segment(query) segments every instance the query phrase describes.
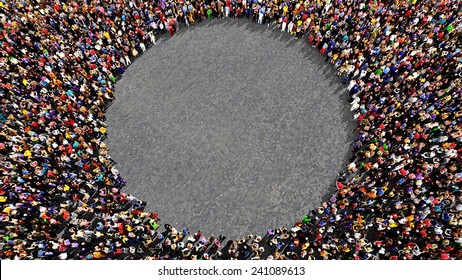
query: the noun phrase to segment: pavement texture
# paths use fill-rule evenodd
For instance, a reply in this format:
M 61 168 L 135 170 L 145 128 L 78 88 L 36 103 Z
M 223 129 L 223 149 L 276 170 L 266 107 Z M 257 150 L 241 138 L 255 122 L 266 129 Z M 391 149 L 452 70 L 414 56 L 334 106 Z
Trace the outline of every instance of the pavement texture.
M 189 29 L 183 26 L 178 34 L 171 38 L 163 37 L 128 69 L 124 76 L 116 85 L 116 100 L 106 113 L 109 134 L 107 141 L 117 168 L 128 183 L 124 190 L 147 202 L 146 210 L 157 212 L 163 222 L 178 228 L 187 227 L 192 231 L 200 230 L 206 234 L 222 234 L 232 239 L 243 237 L 251 233 L 264 234 L 267 229 L 283 226 L 291 227 L 294 221 L 301 218 L 310 210 L 314 209 L 333 192 L 337 173 L 343 170 L 351 153 L 354 123 L 347 101 L 349 95 L 332 68 L 320 54 L 303 40 L 296 40 L 291 36 L 274 28 L 255 24 L 243 19 L 211 20 Z

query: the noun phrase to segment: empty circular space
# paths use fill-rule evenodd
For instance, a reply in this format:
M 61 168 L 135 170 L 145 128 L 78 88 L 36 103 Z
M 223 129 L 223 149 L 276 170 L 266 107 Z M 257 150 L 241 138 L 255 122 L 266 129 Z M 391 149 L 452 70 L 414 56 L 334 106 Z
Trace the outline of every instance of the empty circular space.
M 207 234 L 223 234 L 233 239 L 284 225 L 288 226 L 319 205 L 332 191 L 336 175 L 342 168 L 350 152 L 352 122 L 342 86 L 331 68 L 318 53 L 305 43 L 279 31 L 249 23 L 244 20 L 230 20 L 204 24 L 181 32 L 173 37 L 163 39 L 134 62 L 116 86 L 116 100 L 107 112 L 109 137 L 107 141 L 117 168 L 127 183 L 124 191 L 148 202 L 147 210 L 157 212 L 164 223 L 168 223 L 178 228 L 187 227 L 192 231 L 201 230 Z

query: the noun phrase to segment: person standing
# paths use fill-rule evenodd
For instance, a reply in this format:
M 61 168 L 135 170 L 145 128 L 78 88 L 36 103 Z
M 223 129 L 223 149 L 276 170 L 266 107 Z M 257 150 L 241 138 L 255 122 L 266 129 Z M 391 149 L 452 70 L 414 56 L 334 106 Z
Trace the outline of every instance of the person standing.
M 258 16 L 258 24 L 262 24 L 263 23 L 263 19 L 265 15 L 266 10 L 264 6 L 263 6 L 259 9 Z
M 251 11 L 250 3 L 248 4 L 243 5 L 245 6 L 246 15 L 246 19 L 250 19 L 251 13 L 252 9 Z
M 287 16 L 283 16 L 282 19 L 282 25 L 281 32 L 284 32 L 287 26 L 288 21 L 288 17 Z
M 289 22 L 287 32 L 290 34 L 294 34 L 293 30 L 294 26 L 294 22 L 293 20 Z

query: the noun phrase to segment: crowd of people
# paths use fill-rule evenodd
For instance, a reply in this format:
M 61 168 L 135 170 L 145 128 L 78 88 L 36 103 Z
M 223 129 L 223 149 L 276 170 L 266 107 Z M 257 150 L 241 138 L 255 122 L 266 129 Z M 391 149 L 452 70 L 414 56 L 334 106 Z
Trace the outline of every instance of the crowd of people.
M 462 259 L 462 160 L 462 110 L 460 106 L 462 95 L 462 3 L 457 0 L 223 0 L 0 0 L 0 89 L 0 206 L 0 259 Z M 222 236 L 207 236 L 161 222 L 157 213 L 144 211 L 145 203 L 120 189 L 126 184 L 116 169 L 104 141 L 106 135 L 105 110 L 115 98 L 114 84 L 133 60 L 155 44 L 157 36 L 173 36 L 178 30 L 200 22 L 227 17 L 243 18 L 287 32 L 317 48 L 336 69 L 349 89 L 358 132 L 350 162 L 336 182 L 337 189 L 327 201 L 288 228 L 272 229 L 261 235 L 253 235 L 234 241 Z

